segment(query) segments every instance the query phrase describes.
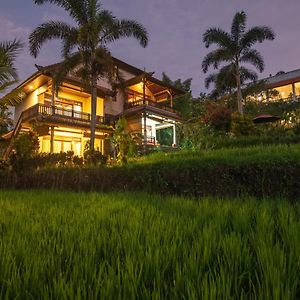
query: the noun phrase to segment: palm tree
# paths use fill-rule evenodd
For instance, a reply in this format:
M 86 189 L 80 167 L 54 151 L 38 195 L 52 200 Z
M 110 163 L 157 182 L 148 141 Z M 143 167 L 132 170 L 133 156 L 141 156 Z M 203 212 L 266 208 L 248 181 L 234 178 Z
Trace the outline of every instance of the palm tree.
M 12 91 L 4 95 L 10 87 L 17 83 L 18 79 L 17 73 L 15 67 L 15 61 L 16 57 L 22 49 L 23 45 L 19 40 L 14 40 L 10 41 L 4 41 L 0 42 L 0 101 L 0 134 L 6 133 L 13 124 L 13 122 L 11 118 L 11 114 L 8 109 L 7 104 L 17 100 L 20 98 L 21 94 L 19 89 Z
M 264 60 L 260 53 L 251 47 L 257 43 L 261 43 L 266 40 L 272 40 L 275 38 L 275 34 L 271 28 L 264 26 L 256 26 L 246 31 L 246 15 L 243 11 L 235 14 L 233 19 L 230 33 L 227 32 L 219 28 L 211 28 L 206 31 L 203 36 L 203 41 L 208 49 L 213 44 L 217 46 L 217 48 L 206 55 L 202 63 L 203 72 L 206 73 L 211 65 L 217 70 L 223 62 L 227 64 L 221 68 L 219 75 L 215 75 L 206 79 L 206 83 L 217 82 L 222 85 L 227 84 L 226 79 L 224 83 L 224 73 L 226 78 L 229 74 L 234 77 L 235 85 L 237 92 L 238 113 L 243 114 L 243 104 L 241 88 L 243 81 L 250 79 L 254 79 L 257 77 L 255 73 L 241 64 L 252 64 L 261 73 L 264 69 Z
M 0 92 L 1 94 L 6 92 L 8 88 L 17 83 L 18 79 L 17 73 L 14 65 L 16 57 L 19 53 L 23 46 L 21 42 L 17 40 L 12 40 L 14 41 L 4 41 L 0 42 Z
M 100 77 L 107 77 L 112 81 L 114 70 L 111 54 L 107 47 L 112 42 L 125 37 L 133 37 L 137 39 L 143 47 L 147 47 L 148 37 L 146 29 L 136 21 L 130 20 L 118 20 L 110 11 L 102 9 L 101 3 L 97 0 L 33 0 L 37 4 L 52 3 L 62 8 L 72 17 L 77 26 L 70 25 L 61 21 L 52 21 L 41 24 L 32 32 L 29 38 L 30 51 L 33 56 L 37 57 L 42 46 L 45 42 L 57 38 L 62 40 L 62 55 L 64 59 L 60 66 L 55 78 L 56 90 L 65 77 L 72 72 L 82 80 L 82 84 L 89 87 L 91 91 L 91 127 L 90 150 L 94 151 L 96 120 L 97 92 L 97 82 Z

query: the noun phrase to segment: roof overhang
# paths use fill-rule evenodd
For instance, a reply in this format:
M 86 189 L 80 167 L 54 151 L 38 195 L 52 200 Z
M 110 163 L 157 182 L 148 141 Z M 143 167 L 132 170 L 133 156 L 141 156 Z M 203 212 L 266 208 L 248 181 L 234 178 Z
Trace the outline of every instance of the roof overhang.
M 167 92 L 171 94 L 174 98 L 177 97 L 182 96 L 186 94 L 187 93 L 183 91 L 165 83 L 162 81 L 155 78 L 151 75 L 148 73 L 144 73 L 137 76 L 131 79 L 130 79 L 124 83 L 125 87 L 129 88 L 128 87 L 144 82 L 145 80 L 147 88 L 152 92 L 154 96 Z

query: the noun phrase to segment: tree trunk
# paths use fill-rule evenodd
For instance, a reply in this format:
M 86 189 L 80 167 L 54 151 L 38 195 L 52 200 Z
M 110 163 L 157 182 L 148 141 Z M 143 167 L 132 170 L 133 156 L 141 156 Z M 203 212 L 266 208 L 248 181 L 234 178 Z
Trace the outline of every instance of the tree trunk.
M 237 92 L 237 99 L 238 111 L 242 116 L 243 114 L 243 103 L 241 87 L 241 83 L 240 74 L 239 65 L 237 62 L 236 67 L 236 76 Z
M 96 80 L 93 80 L 92 87 L 91 107 L 91 126 L 90 131 L 91 129 L 90 142 L 90 148 L 91 152 L 94 152 L 95 148 L 95 139 L 96 121 L 97 102 L 97 93 Z

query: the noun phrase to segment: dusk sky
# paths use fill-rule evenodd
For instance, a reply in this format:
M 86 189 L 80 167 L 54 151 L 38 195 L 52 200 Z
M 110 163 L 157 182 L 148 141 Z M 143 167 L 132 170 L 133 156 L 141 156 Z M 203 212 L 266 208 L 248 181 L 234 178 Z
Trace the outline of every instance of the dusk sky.
M 261 78 L 270 74 L 274 74 L 281 70 L 288 71 L 300 68 L 300 37 L 299 33 L 300 25 L 300 0 L 158 0 L 102 0 L 103 7 L 110 10 L 119 18 L 129 18 L 137 20 L 147 28 L 150 38 L 149 45 L 145 50 L 133 39 L 122 40 L 109 46 L 113 55 L 139 68 L 146 68 L 148 72 L 155 71 L 155 77 L 161 78 L 161 74 L 164 70 L 172 79 L 183 78 L 181 79 L 193 78 L 192 90 L 195 96 L 201 92 L 205 92 L 204 83 L 205 76 L 201 70 L 201 63 L 203 58 L 208 51 L 202 42 L 202 35 L 208 27 L 217 26 L 229 32 L 233 16 L 238 11 L 244 10 L 248 17 L 248 27 L 255 25 L 266 25 L 272 27 L 276 34 L 276 39 L 272 41 L 267 41 L 263 44 L 256 47 L 261 52 L 265 59 L 266 68 Z M 15 38 L 21 38 L 25 43 L 29 34 L 36 26 L 45 21 L 52 20 L 61 20 L 70 21 L 63 10 L 53 5 L 38 6 L 34 4 L 32 0 L 1 0 L 0 19 L 0 40 L 9 40 Z M 39 57 L 35 59 L 30 56 L 26 47 L 16 63 L 21 81 L 36 71 L 34 64 L 47 65 L 60 60 L 59 42 L 49 42 L 43 47 Z

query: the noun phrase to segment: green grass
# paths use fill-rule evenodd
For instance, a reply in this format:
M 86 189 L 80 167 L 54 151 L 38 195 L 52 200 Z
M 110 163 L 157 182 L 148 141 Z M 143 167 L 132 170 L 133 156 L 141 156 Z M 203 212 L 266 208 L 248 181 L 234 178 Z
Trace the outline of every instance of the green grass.
M 232 200 L 211 199 L 193 200 L 176 197 L 163 197 L 139 193 L 99 194 L 95 193 L 79 194 L 68 192 L 26 191 L 0 191 L 0 299 L 201 299 L 300 299 L 300 270 L 300 204 L 281 201 L 260 201 L 248 198 Z
M 131 163 L 135 165 L 143 165 L 157 163 L 170 163 L 175 162 L 176 164 L 180 163 L 184 163 L 188 161 L 195 162 L 199 165 L 208 166 L 214 166 L 222 164 L 237 166 L 240 166 L 252 164 L 264 164 L 296 162 L 300 162 L 300 144 L 294 145 L 273 145 L 255 146 L 231 148 L 225 148 L 213 150 L 194 151 L 188 150 L 177 151 L 166 153 L 160 152 L 141 157 L 136 159 L 132 159 Z

